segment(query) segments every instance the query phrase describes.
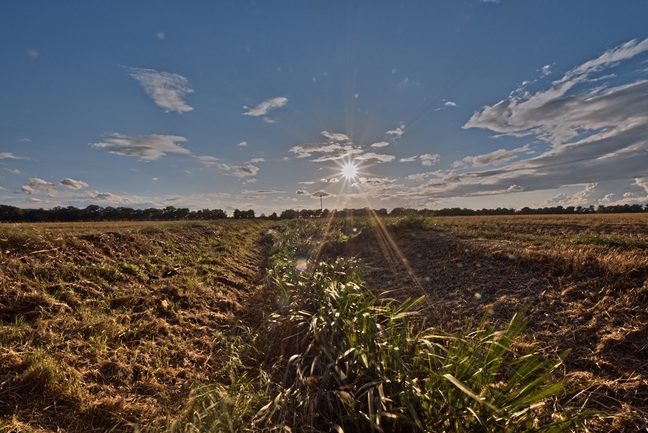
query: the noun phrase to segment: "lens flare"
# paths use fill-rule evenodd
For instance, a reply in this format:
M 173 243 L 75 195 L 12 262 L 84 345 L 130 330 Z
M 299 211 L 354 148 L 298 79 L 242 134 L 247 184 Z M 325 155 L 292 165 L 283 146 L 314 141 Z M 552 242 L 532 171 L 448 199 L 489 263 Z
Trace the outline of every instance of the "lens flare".
M 308 263 L 307 260 L 301 258 L 297 260 L 295 266 L 298 272 L 302 273 L 306 271 L 308 267 Z

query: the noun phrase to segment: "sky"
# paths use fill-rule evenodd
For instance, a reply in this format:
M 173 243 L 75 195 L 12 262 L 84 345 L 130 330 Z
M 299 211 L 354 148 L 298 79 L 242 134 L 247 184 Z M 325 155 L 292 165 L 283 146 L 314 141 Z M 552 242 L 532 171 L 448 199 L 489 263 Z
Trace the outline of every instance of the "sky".
M 85 207 L 90 205 L 142 208 L 184 207 L 192 209 L 254 209 L 257 215 L 292 209 L 344 208 L 503 208 L 648 204 L 648 0 L 554 0 L 356 0 L 172 1 L 8 0 L 0 4 L 0 203 L 24 208 Z

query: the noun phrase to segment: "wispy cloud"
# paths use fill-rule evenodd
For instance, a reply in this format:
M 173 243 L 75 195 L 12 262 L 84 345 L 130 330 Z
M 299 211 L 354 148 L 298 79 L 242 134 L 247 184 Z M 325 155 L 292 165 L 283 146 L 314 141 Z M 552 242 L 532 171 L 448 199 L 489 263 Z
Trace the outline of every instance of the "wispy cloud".
M 285 97 L 276 97 L 262 102 L 256 106 L 252 108 L 246 106 L 242 107 L 248 111 L 243 113 L 244 115 L 256 117 L 264 116 L 271 110 L 285 106 L 289 99 Z
M 184 76 L 174 73 L 165 72 L 149 69 L 126 67 L 132 77 L 136 79 L 143 88 L 145 92 L 156 104 L 167 112 L 174 111 L 180 113 L 191 111 L 194 108 L 190 106 L 183 100 L 185 96 L 194 92 L 188 81 Z
M 290 151 L 296 154 L 296 158 L 305 158 L 313 156 L 313 154 L 324 154 L 312 161 L 319 162 L 337 160 L 354 155 L 358 155 L 363 153 L 362 149 L 358 146 L 353 144 L 351 140 L 346 134 L 340 133 L 333 133 L 326 131 L 322 131 L 321 134 L 327 141 L 317 143 L 305 144 L 292 147 Z
M 608 85 L 603 86 L 594 79 L 593 74 L 648 51 L 648 39 L 641 41 L 633 40 L 613 49 L 607 51 L 596 59 L 586 62 L 566 73 L 560 80 L 554 81 L 549 89 L 532 94 L 525 93 L 515 94 L 491 106 L 485 106 L 473 115 L 463 128 L 483 128 L 504 134 L 515 136 L 536 135 L 556 147 L 587 133 L 609 127 L 617 128 L 620 122 L 630 117 L 647 122 L 644 118 L 648 104 L 645 98 L 648 86 L 645 80 L 613 87 Z M 583 86 L 588 83 L 596 83 L 596 86 Z M 575 88 L 580 91 L 571 92 Z
M 411 80 L 407 77 L 397 83 L 396 86 L 400 91 L 412 88 L 418 88 L 422 86 L 419 82 Z
M 648 167 L 645 163 L 648 147 L 648 80 L 637 80 L 618 84 L 618 77 L 609 70 L 648 52 L 648 39 L 629 41 L 605 52 L 601 55 L 570 70 L 561 78 L 550 83 L 546 89 L 531 93 L 526 90 L 514 92 L 506 98 L 493 105 L 483 107 L 472 115 L 463 128 L 481 128 L 496 132 L 502 136 L 538 138 L 533 150 L 540 151 L 535 157 L 517 159 L 525 153 L 530 154 L 530 144 L 511 150 L 502 149 L 476 156 L 470 156 L 454 163 L 453 168 L 471 169 L 497 164 L 503 166 L 491 170 L 458 172 L 455 178 L 427 182 L 418 189 L 419 193 L 440 196 L 465 196 L 479 194 L 491 194 L 517 186 L 526 191 L 548 190 L 573 185 L 596 185 L 602 198 L 605 186 L 611 182 L 648 177 Z
M 156 160 L 169 153 L 184 154 L 190 154 L 190 151 L 177 144 L 179 142 L 185 142 L 187 138 L 180 136 L 156 134 L 132 137 L 116 133 L 105 136 L 101 142 L 91 144 L 92 147 L 106 150 L 114 154 L 129 156 L 136 156 L 143 160 Z
M 199 160 L 202 164 L 208 167 L 217 167 L 219 163 L 220 159 L 212 156 L 196 156 L 195 158 Z
M 4 159 L 23 160 L 28 158 L 26 158 L 17 156 L 12 153 L 8 152 L 0 152 L 0 159 Z
M 371 144 L 371 147 L 374 148 L 380 148 L 385 147 L 390 145 L 390 143 L 383 141 L 382 142 L 378 142 Z
M 457 161 L 452 164 L 452 168 L 471 167 L 479 167 L 504 163 L 510 161 L 518 156 L 518 154 L 529 151 L 530 147 L 528 144 L 522 147 L 510 150 L 501 149 L 482 155 L 470 156 L 464 157 L 461 161 Z
M 364 153 L 356 156 L 355 159 L 359 160 L 368 161 L 372 160 L 380 163 L 384 163 L 393 161 L 396 157 L 394 155 L 384 154 L 379 154 L 371 152 L 367 152 L 369 153 Z
M 259 169 L 258 167 L 251 165 L 238 165 L 240 166 L 224 164 L 225 163 L 217 165 L 219 166 L 217 167 L 224 171 L 233 176 L 241 178 L 250 177 L 254 176 L 258 173 Z

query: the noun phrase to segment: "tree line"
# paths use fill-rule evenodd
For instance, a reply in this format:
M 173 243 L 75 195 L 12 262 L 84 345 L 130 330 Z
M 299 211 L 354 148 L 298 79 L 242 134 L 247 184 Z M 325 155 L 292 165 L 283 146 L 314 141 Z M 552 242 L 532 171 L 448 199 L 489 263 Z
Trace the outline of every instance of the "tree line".
M 289 209 L 282 211 L 279 215 L 275 212 L 269 215 L 262 214 L 257 217 L 254 210 L 234 210 L 231 218 L 223 209 L 209 209 L 193 210 L 173 207 L 137 209 L 126 207 L 102 207 L 94 204 L 81 209 L 72 206 L 62 207 L 58 206 L 50 209 L 25 209 L 7 205 L 0 205 L 0 222 L 81 222 L 104 221 L 164 221 L 187 220 L 213 220 L 230 218 L 237 219 L 246 219 L 259 218 L 277 220 L 303 218 L 322 218 L 330 216 L 342 217 L 366 214 L 368 208 L 356 209 L 346 209 L 331 211 L 327 209 L 319 210 L 303 209 L 299 210 Z M 632 204 L 623 205 L 575 206 L 561 206 L 537 208 L 524 207 L 517 210 L 509 208 L 483 209 L 478 210 L 465 208 L 449 208 L 434 210 L 397 207 L 389 211 L 385 208 L 372 211 L 379 216 L 460 216 L 506 215 L 575 214 L 611 213 L 627 213 L 648 212 L 648 205 Z

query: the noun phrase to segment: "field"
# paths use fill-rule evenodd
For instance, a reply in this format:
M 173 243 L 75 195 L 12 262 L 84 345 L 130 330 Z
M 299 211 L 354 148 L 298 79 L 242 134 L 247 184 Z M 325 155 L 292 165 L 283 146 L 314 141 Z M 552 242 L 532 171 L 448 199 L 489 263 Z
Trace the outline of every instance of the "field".
M 648 423 L 648 215 L 611 215 L 409 218 L 378 218 L 362 215 L 342 219 L 274 222 L 258 220 L 212 222 L 3 225 L 0 230 L 0 431 L 68 432 L 111 431 L 266 431 L 293 426 L 293 431 L 357 431 L 364 421 L 377 431 L 419 431 L 441 417 L 437 431 L 476 431 L 466 427 L 487 419 L 499 424 L 491 431 L 515 431 L 511 426 L 525 424 L 529 430 L 572 417 L 580 424 L 557 431 L 645 431 Z M 458 376 L 473 359 L 478 372 L 489 369 L 478 364 L 495 347 L 504 347 L 497 372 L 481 385 Z M 430 399 L 437 387 L 448 411 L 432 414 Z M 510 365 L 530 365 L 525 383 Z M 517 394 L 532 410 L 527 410 L 503 394 Z M 431 361 L 444 374 L 432 381 Z M 323 421 L 343 411 L 344 422 Z M 321 361 L 342 346 L 344 350 L 327 363 Z M 398 379 L 378 379 L 393 371 Z M 416 424 L 418 413 L 429 421 Z M 396 394 L 409 398 L 396 404 Z M 521 315 L 527 326 L 516 326 Z M 451 353 L 463 354 L 450 363 Z M 338 375 L 330 385 L 326 375 Z

